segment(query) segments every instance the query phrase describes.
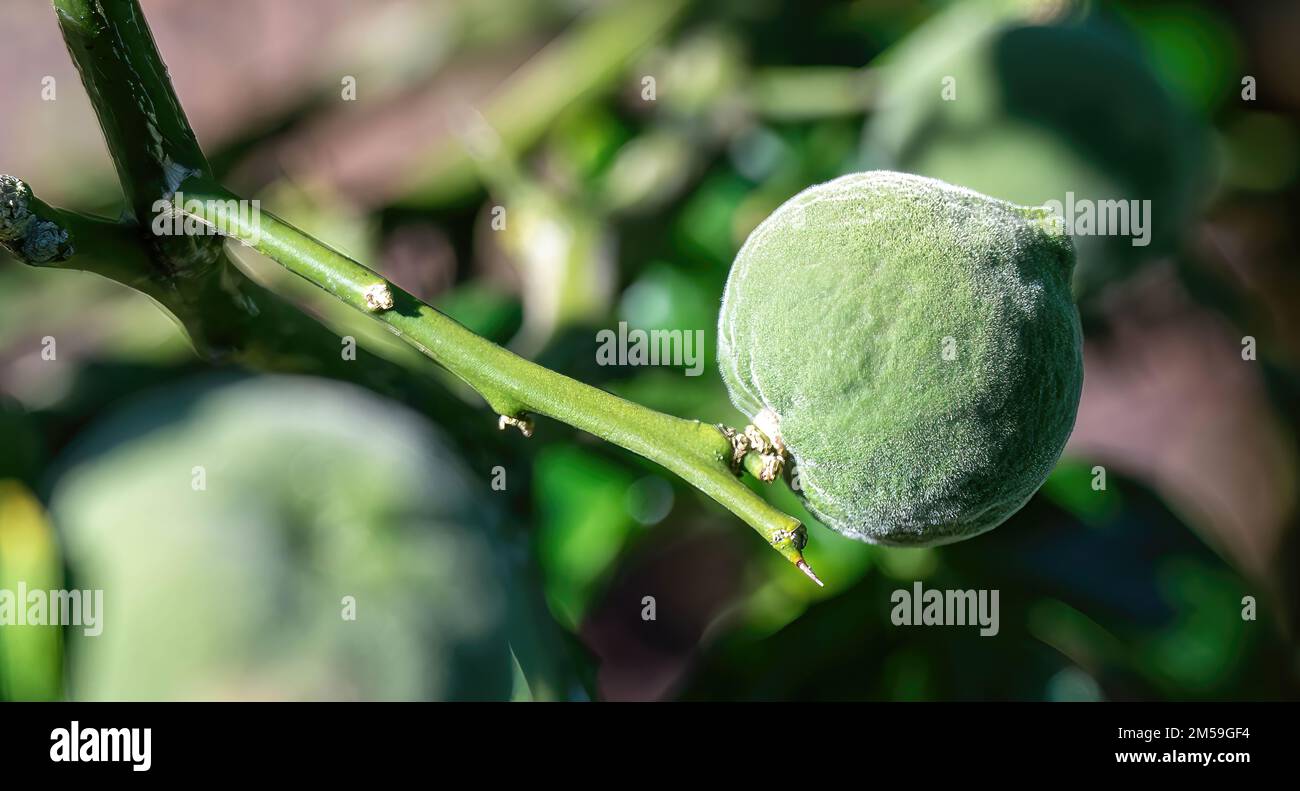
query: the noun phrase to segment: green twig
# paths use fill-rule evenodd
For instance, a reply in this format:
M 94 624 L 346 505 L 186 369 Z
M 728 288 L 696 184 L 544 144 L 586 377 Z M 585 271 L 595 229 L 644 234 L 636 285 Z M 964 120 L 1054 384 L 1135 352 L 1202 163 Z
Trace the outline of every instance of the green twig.
M 182 177 L 192 173 L 211 175 L 209 166 L 179 102 L 137 0 L 53 0 L 61 32 L 95 110 L 132 214 L 142 224 L 156 212 L 155 202 L 171 192 Z M 178 280 L 201 280 L 211 277 L 222 261 L 222 244 L 209 237 L 163 237 L 150 240 L 156 244 L 155 257 Z
M 213 182 L 195 176 L 181 184 L 184 202 L 173 207 L 182 214 L 198 218 L 255 249 L 354 308 L 372 315 L 402 339 L 473 387 L 507 423 L 527 427 L 531 413 L 554 418 L 616 444 L 656 462 L 682 477 L 754 527 L 769 543 L 792 562 L 806 567 L 800 550 L 806 541 L 806 529 L 794 518 L 774 508 L 737 478 L 731 469 L 732 444 L 715 426 L 662 414 L 532 363 L 481 337 L 361 265 L 269 213 L 239 211 L 239 198 Z
M 807 531 L 796 519 L 772 507 L 733 473 L 733 444 L 717 427 L 656 412 L 532 363 L 475 334 L 359 264 L 268 213 L 240 211 L 239 199 L 214 181 L 176 96 L 136 0 L 54 0 L 64 37 L 98 115 L 131 207 L 130 217 L 117 224 L 54 209 L 40 202 L 17 180 L 8 178 L 2 240 L 22 260 L 35 265 L 67 265 L 99 272 L 154 296 L 184 324 L 198 347 L 210 357 L 230 357 L 265 368 L 296 359 L 321 359 L 320 328 L 243 276 L 228 260 L 217 235 L 157 235 L 152 221 L 164 207 L 200 219 L 247 244 L 347 304 L 383 322 L 397 336 L 472 386 L 502 418 L 502 427 L 513 424 L 530 434 L 532 413 L 549 416 L 638 453 L 681 476 L 755 528 L 780 553 L 815 579 L 801 555 Z M 98 248 L 109 253 L 102 260 L 87 251 Z M 338 358 L 336 347 L 324 356 Z

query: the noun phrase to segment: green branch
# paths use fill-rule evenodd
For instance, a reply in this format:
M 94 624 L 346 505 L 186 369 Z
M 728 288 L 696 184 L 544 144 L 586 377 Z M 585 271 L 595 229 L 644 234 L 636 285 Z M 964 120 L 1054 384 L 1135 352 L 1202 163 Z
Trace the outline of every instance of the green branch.
M 215 183 L 196 177 L 182 183 L 183 203 L 174 204 L 176 212 L 197 218 L 251 247 L 344 302 L 386 324 L 394 334 L 472 386 L 505 421 L 531 433 L 529 415 L 540 413 L 602 438 L 656 462 L 685 479 L 755 528 L 775 548 L 799 567 L 807 569 L 800 550 L 806 542 L 806 529 L 794 518 L 774 508 L 743 483 L 731 469 L 733 445 L 716 426 L 662 414 L 577 381 L 522 358 L 474 333 L 391 283 L 372 270 L 334 250 L 269 213 L 240 210 L 240 199 Z
M 211 236 L 156 236 L 145 233 L 150 220 L 184 177 L 193 174 L 210 175 L 210 168 L 180 104 L 137 0 L 52 0 L 63 38 L 95 111 L 127 201 L 127 224 L 136 230 L 137 243 L 148 255 L 154 295 L 182 321 L 200 353 L 211 361 L 229 359 L 243 353 L 267 333 L 252 331 L 252 325 L 259 325 L 259 307 L 250 296 L 259 290 L 240 275 L 225 255 L 223 242 Z
M 370 353 L 345 361 L 340 353 L 340 338 L 299 307 L 245 277 L 241 271 L 232 267 L 222 278 L 228 292 L 218 295 L 224 305 L 233 293 L 248 309 L 238 314 L 238 324 L 219 327 L 212 318 L 223 310 L 208 310 L 183 298 L 157 270 L 137 226 L 129 221 L 118 222 L 54 208 L 37 198 L 26 184 L 12 176 L 0 175 L 0 245 L 20 262 L 40 268 L 82 271 L 99 275 L 149 296 L 169 313 L 209 361 L 238 364 L 254 370 L 324 376 L 361 385 L 430 414 L 450 414 L 462 406 L 428 366 L 401 364 Z M 462 421 L 452 421 L 444 427 L 463 443 L 468 443 L 489 455 L 498 442 L 494 432 Z M 222 245 L 220 237 L 208 238 Z M 214 347 L 224 351 L 213 355 Z
M 62 265 L 95 271 L 150 294 L 179 318 L 204 354 L 265 367 L 339 358 L 337 347 L 325 352 L 319 326 L 248 279 L 228 260 L 218 235 L 157 233 L 153 220 L 165 209 L 204 221 L 248 245 L 352 307 L 384 323 L 398 337 L 473 387 L 503 419 L 530 434 L 533 413 L 554 418 L 655 461 L 700 489 L 756 529 L 775 549 L 815 580 L 801 553 L 808 534 L 798 520 L 774 508 L 746 485 L 732 469 L 734 446 L 718 427 L 659 413 L 534 364 L 479 336 L 359 264 L 268 213 L 239 211 L 244 204 L 214 181 L 176 96 L 136 0 L 53 0 L 67 45 L 94 105 L 131 207 L 133 217 L 119 224 L 53 209 L 36 199 L 22 182 L 5 177 L 3 242 L 19 259 L 38 266 Z
M 137 0 L 53 0 L 61 32 L 98 117 L 108 147 L 133 214 L 140 222 L 154 213 L 153 202 L 174 190 L 181 177 L 189 172 L 210 175 L 210 168 L 179 102 Z M 194 240 L 209 247 L 221 248 L 213 239 Z

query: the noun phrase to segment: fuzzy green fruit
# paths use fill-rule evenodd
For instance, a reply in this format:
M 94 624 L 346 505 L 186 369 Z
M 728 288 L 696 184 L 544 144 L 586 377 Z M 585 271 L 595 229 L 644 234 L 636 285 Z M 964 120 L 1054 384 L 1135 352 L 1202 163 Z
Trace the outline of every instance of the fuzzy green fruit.
M 1050 223 L 1048 210 L 1021 207 L 931 179 L 883 171 L 850 175 L 807 189 L 781 206 L 752 233 L 732 265 L 719 318 L 719 359 L 734 404 L 770 436 L 778 432 L 796 466 L 797 488 L 812 512 L 843 535 L 903 547 L 954 542 L 994 528 L 1022 506 L 1053 469 L 1073 426 L 1082 383 L 1081 331 L 1069 284 L 1074 259 L 1071 241 Z

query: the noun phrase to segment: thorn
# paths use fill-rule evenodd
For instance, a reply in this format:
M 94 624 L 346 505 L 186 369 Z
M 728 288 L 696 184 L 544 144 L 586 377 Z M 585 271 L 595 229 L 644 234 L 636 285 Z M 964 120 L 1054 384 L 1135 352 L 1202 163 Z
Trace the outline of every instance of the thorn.
M 796 566 L 819 586 L 824 588 L 824 584 L 817 576 L 806 561 L 802 559 L 796 562 Z

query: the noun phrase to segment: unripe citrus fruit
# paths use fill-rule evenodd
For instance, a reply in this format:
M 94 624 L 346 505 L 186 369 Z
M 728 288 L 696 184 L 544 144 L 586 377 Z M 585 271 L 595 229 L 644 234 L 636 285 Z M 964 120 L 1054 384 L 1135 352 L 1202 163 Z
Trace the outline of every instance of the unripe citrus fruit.
M 1051 471 L 1073 427 L 1082 381 L 1081 334 L 1069 283 L 1074 260 L 1071 242 L 1049 219 L 1047 210 L 1017 206 L 931 179 L 876 170 L 847 176 L 805 190 L 781 206 L 752 233 L 732 265 L 719 318 L 719 359 L 734 404 L 769 435 L 778 433 L 794 463 L 797 488 L 812 512 L 841 534 L 875 543 L 920 546 L 952 542 L 992 529 L 1021 507 Z

